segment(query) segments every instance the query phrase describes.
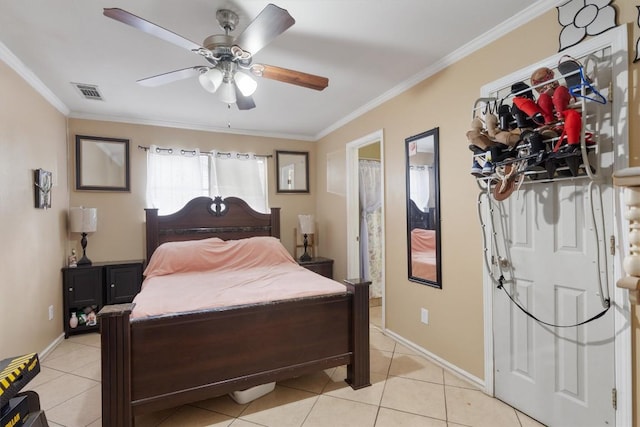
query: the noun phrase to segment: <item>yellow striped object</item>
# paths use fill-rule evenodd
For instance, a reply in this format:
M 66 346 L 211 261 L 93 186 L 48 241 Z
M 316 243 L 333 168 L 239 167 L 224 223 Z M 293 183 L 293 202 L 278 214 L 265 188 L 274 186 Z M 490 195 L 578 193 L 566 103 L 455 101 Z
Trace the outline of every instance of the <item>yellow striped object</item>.
M 30 372 L 38 366 L 38 358 L 37 353 L 31 353 L 11 359 L 6 359 L 0 362 L 0 368 L 5 362 L 9 362 L 0 372 L 0 397 L 4 394 L 15 381 L 21 378 L 25 372 Z

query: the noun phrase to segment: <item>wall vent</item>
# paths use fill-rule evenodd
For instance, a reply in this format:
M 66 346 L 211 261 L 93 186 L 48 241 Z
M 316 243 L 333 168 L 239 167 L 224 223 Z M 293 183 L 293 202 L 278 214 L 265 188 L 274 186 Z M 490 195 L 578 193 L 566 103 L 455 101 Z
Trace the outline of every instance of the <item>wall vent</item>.
M 103 98 L 99 91 L 98 87 L 96 85 L 77 83 L 71 83 L 79 92 L 83 96 L 87 99 L 94 100 L 103 100 Z

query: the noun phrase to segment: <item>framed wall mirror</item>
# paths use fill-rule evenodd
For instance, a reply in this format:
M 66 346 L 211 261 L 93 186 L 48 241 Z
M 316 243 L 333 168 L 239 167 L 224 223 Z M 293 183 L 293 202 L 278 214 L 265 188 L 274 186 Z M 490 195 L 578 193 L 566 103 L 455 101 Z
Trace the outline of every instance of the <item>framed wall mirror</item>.
M 117 191 L 130 191 L 129 140 L 123 139 L 76 135 L 76 190 Z
M 309 193 L 309 171 L 308 152 L 282 151 L 276 151 L 276 171 L 277 175 L 276 180 L 278 193 Z
M 438 151 L 439 139 L 439 129 L 435 128 L 405 139 L 406 155 L 407 230 L 408 264 L 408 280 L 440 288 L 442 287 L 441 274 L 441 248 L 439 178 L 439 155 Z

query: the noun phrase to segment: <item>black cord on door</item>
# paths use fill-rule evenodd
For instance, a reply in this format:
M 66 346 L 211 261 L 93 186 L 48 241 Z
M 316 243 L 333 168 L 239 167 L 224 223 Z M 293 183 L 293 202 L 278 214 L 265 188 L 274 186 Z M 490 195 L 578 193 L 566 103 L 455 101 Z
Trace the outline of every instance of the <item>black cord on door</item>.
M 605 299 L 605 309 L 599 313 L 585 321 L 576 324 L 568 325 L 558 325 L 549 323 L 541 320 L 529 312 L 516 301 L 509 293 L 504 286 L 505 277 L 502 274 L 498 280 L 498 289 L 502 289 L 513 303 L 522 311 L 527 315 L 539 323 L 549 326 L 554 327 L 562 328 L 575 327 L 588 323 L 601 317 L 608 311 L 611 306 L 610 300 L 609 298 Z

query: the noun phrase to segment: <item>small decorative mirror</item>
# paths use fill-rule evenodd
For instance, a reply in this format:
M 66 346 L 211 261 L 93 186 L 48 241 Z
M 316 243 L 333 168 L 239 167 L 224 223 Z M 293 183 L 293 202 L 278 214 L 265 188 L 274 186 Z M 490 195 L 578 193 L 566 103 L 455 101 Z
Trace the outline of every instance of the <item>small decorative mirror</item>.
M 439 129 L 435 128 L 420 134 L 405 139 L 407 160 L 406 174 L 407 198 L 407 230 L 408 260 L 408 279 L 412 281 L 440 288 L 442 287 L 441 276 L 441 256 L 440 244 L 441 240 L 440 229 L 438 150 L 439 138 Z
M 76 190 L 124 191 L 130 191 L 129 150 L 129 140 L 125 139 L 107 138 L 80 135 L 76 135 Z
M 308 152 L 282 151 L 276 151 L 277 193 L 309 193 L 309 175 Z

